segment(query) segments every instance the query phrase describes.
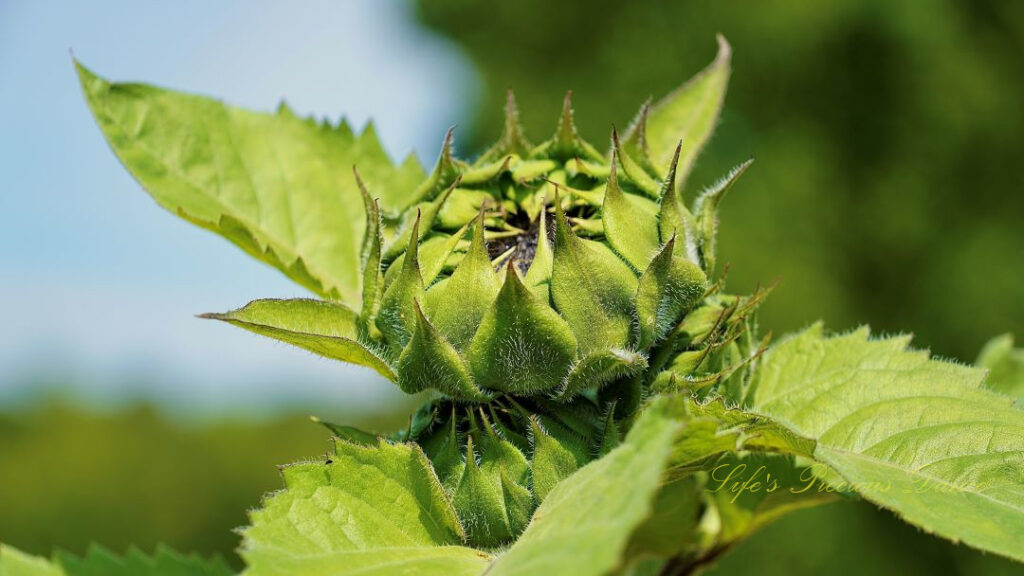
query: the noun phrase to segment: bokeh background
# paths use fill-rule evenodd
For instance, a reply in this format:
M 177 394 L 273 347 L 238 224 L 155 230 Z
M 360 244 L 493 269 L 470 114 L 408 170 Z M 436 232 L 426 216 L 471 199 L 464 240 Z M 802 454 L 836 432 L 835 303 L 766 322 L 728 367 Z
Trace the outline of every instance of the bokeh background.
M 42 555 L 58 546 L 79 553 L 93 540 L 117 550 L 164 541 L 177 548 L 232 556 L 247 509 L 279 484 L 275 465 L 323 453 L 328 433 L 308 421 L 308 413 L 386 431 L 407 417 L 412 404 L 369 371 L 337 365 L 233 329 L 193 318 L 199 312 L 230 309 L 256 297 L 303 296 L 303 291 L 226 243 L 165 213 L 142 193 L 105 146 L 80 96 L 68 51 L 107 78 L 143 81 L 221 97 L 234 104 L 270 111 L 283 98 L 298 112 L 363 123 L 372 116 L 393 157 L 412 151 L 431 164 L 445 128 L 455 123 L 458 151 L 471 156 L 499 134 L 504 89 L 514 87 L 529 135 L 538 141 L 553 131 L 561 96 L 572 88 L 579 128 L 593 142 L 604 143 L 612 123 L 624 127 L 644 99 L 664 94 L 712 60 L 718 31 L 732 43 L 734 74 L 720 127 L 689 182 L 691 195 L 751 154 L 758 161 L 725 201 L 720 252 L 731 265 L 730 289 L 750 290 L 758 283 L 781 282 L 763 309 L 762 323 L 777 334 L 821 318 L 837 331 L 868 322 L 878 331 L 914 331 L 918 346 L 970 362 L 988 337 L 1024 327 L 1024 176 L 1018 165 L 1024 151 L 1024 4 L 1017 0 L 679 2 L 578 0 L 489 3 L 455 0 L 315 2 L 42 2 L 0 1 L 0 226 L 0 540 Z M 843 502 L 790 516 L 754 536 L 720 561 L 717 574 L 979 574 L 1014 573 L 1011 564 L 930 538 L 859 502 Z

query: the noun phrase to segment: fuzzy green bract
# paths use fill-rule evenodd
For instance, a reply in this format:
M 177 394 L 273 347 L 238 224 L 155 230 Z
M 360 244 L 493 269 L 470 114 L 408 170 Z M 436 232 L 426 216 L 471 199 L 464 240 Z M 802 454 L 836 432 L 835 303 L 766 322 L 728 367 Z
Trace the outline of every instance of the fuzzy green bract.
M 551 136 L 534 145 L 523 132 L 510 91 L 502 136 L 472 162 L 456 157 L 450 130 L 433 167 L 425 171 L 413 157 L 395 165 L 383 151 L 370 126 L 357 135 L 344 121 L 335 124 L 298 118 L 284 107 L 272 115 L 243 111 L 213 100 L 140 85 L 111 83 L 78 66 L 86 98 L 113 151 L 161 206 L 228 239 L 311 290 L 318 299 L 258 300 L 234 311 L 204 315 L 305 349 L 318 355 L 368 367 L 409 393 L 430 392 L 430 398 L 397 434 L 377 435 L 332 423 L 336 444 L 329 456 L 284 467 L 285 489 L 268 497 L 243 533 L 242 555 L 251 574 L 383 574 L 688 573 L 757 528 L 785 512 L 831 500 L 838 493 L 865 498 L 940 536 L 1020 560 L 1024 527 L 1024 421 L 1012 397 L 1020 395 L 1019 354 L 1008 341 L 995 341 L 981 357 L 994 376 L 987 388 L 982 370 L 932 359 L 907 347 L 907 338 L 870 338 L 866 329 L 830 338 L 817 325 L 772 347 L 757 332 L 756 311 L 769 290 L 743 295 L 726 292 L 715 246 L 720 202 L 750 166 L 750 160 L 695 194 L 684 183 L 717 121 L 730 71 L 730 48 L 721 38 L 717 57 L 704 71 L 653 106 L 644 105 L 629 128 L 597 147 L 578 136 L 568 94 Z M 755 470 L 772 491 L 735 490 Z M 7 565 L 32 566 L 36 561 L 7 552 Z

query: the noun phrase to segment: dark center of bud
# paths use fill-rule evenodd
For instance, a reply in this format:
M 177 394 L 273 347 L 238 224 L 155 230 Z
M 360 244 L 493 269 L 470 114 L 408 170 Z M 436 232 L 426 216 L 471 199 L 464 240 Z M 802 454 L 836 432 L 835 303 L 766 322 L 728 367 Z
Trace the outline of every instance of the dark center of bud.
M 514 236 L 506 236 L 493 239 L 488 242 L 488 252 L 492 260 L 514 248 L 511 257 L 520 274 L 525 275 L 534 259 L 539 241 L 541 217 L 546 219 L 547 242 L 551 245 L 554 239 L 555 215 L 546 211 L 531 223 L 523 213 L 515 215 L 507 221 L 511 224 L 525 231 Z

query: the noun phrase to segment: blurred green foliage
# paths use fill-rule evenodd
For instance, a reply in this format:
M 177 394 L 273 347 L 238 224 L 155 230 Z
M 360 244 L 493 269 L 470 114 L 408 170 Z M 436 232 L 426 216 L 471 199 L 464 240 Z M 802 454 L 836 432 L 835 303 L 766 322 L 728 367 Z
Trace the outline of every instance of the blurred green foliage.
M 721 125 L 687 187 L 691 196 L 753 153 L 758 160 L 725 203 L 720 249 L 723 261 L 731 262 L 730 287 L 743 291 L 779 278 L 782 284 L 763 309 L 764 326 L 777 331 L 795 329 L 821 317 L 835 330 L 869 322 L 876 331 L 914 331 L 918 347 L 969 360 L 989 336 L 1024 326 L 1024 271 L 1018 251 L 1024 243 L 1022 173 L 1016 165 L 1024 149 L 1024 76 L 1020 72 L 1024 46 L 1024 3 L 1014 0 L 888 2 L 877 0 L 723 2 L 707 0 L 681 2 L 584 0 L 487 3 L 464 0 L 422 0 L 417 4 L 421 20 L 461 45 L 483 74 L 483 96 L 472 129 L 457 134 L 464 152 L 474 153 L 499 134 L 504 89 L 514 87 L 528 135 L 537 141 L 553 131 L 564 90 L 573 89 L 577 123 L 585 138 L 606 143 L 612 122 L 623 128 L 646 97 L 660 97 L 713 59 L 715 32 L 722 32 L 734 47 L 734 74 Z
M 81 555 L 92 541 L 121 553 L 133 544 L 150 553 L 160 541 L 180 550 L 208 555 L 219 553 L 235 565 L 240 565 L 233 552 L 240 539 L 231 530 L 247 524 L 246 511 L 256 506 L 263 494 L 283 487 L 276 466 L 326 453 L 330 433 L 301 414 L 284 415 L 269 419 L 236 419 L 187 423 L 168 418 L 149 405 L 106 414 L 75 409 L 64 403 L 49 403 L 32 410 L 0 414 L 0 541 L 30 553 L 47 556 L 57 547 Z M 389 431 L 401 426 L 403 416 L 367 414 L 345 420 L 372 430 Z
M 841 501 L 820 507 L 797 512 L 783 517 L 728 552 L 707 572 L 707 576 L 782 576 L 832 574 L 870 574 L 874 576 L 896 576 L 934 574 L 949 576 L 1008 576 L 1020 573 L 1020 566 L 1009 560 L 981 553 L 962 546 L 955 546 L 927 535 L 895 518 L 891 513 L 877 509 L 865 502 Z

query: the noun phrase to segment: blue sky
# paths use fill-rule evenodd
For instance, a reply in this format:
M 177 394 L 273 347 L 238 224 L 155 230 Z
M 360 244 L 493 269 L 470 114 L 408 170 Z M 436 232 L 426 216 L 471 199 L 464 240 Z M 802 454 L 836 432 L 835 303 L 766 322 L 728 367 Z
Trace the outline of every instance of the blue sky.
M 427 165 L 434 161 L 445 128 L 468 119 L 459 113 L 472 107 L 477 80 L 466 58 L 445 42 L 416 27 L 408 3 L 366 0 L 341 2 L 25 2 L 0 2 L 0 170 L 0 404 L 38 393 L 40 380 L 71 384 L 75 395 L 94 401 L 146 396 L 166 403 L 215 407 L 231 404 L 263 409 L 288 399 L 302 404 L 327 399 L 357 406 L 394 397 L 393 387 L 366 370 L 330 362 L 227 326 L 194 318 L 198 312 L 232 309 L 254 298 L 307 295 L 274 270 L 249 259 L 230 244 L 159 209 L 120 166 L 87 113 L 71 63 L 70 52 L 96 72 L 111 79 L 141 81 L 209 95 L 252 109 L 272 110 L 283 97 L 297 112 L 336 119 L 343 114 L 357 127 L 373 117 L 386 148 L 397 158 L 414 149 Z

